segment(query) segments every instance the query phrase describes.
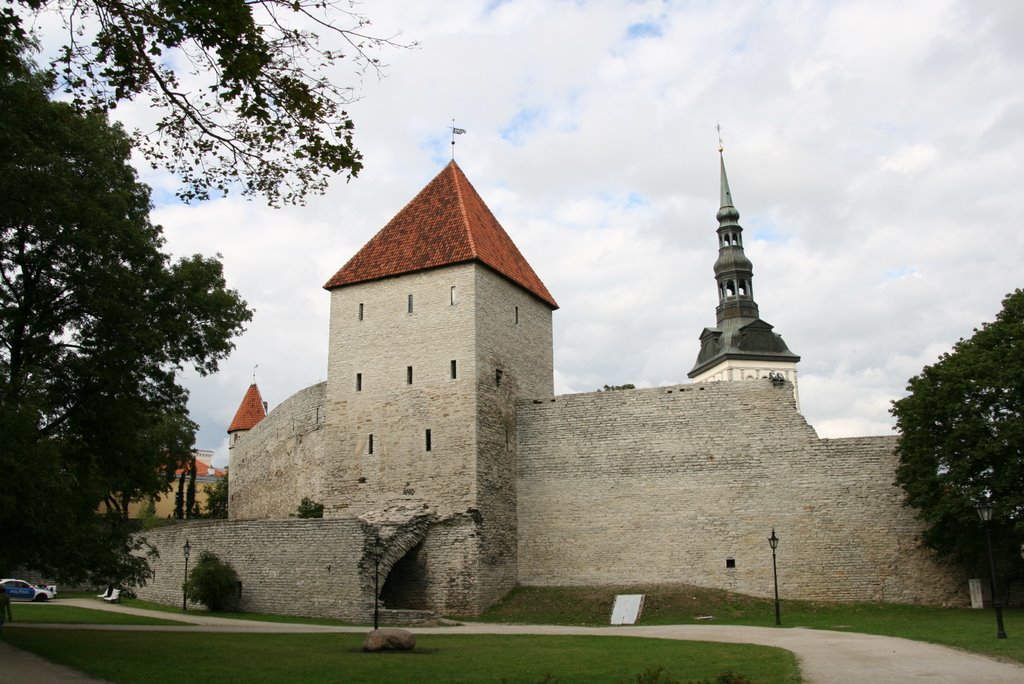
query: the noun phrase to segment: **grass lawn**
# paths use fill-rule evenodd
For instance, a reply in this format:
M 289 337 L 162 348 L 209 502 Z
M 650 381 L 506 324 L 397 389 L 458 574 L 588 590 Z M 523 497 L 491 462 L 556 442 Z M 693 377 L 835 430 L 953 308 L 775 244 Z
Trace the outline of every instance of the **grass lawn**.
M 507 623 L 582 625 L 607 625 L 614 594 L 643 593 L 646 597 L 639 625 L 682 624 L 722 624 L 764 626 L 774 626 L 774 601 L 683 585 L 663 585 L 656 587 L 519 587 L 482 615 L 471 620 Z M 995 615 L 991 609 L 941 608 L 886 604 L 858 604 L 781 601 L 781 619 L 783 627 L 803 627 L 894 636 L 946 645 L 988 655 L 1024 662 L 1024 609 L 1004 609 L 1004 623 L 1009 639 L 996 639 Z
M 174 619 L 187 621 L 189 614 L 207 615 L 222 618 L 294 624 L 307 624 L 333 626 L 354 626 L 356 623 L 327 618 L 294 616 L 239 612 L 212 612 L 204 608 L 190 604 L 188 612 L 182 612 L 179 604 L 173 606 L 137 599 L 125 599 L 120 600 L 121 605 L 137 608 L 168 613 L 168 619 Z M 75 592 L 77 593 L 60 594 L 61 598 L 79 598 L 100 600 L 91 592 Z
M 420 635 L 416 651 L 406 654 L 364 654 L 359 651 L 363 634 L 314 635 L 146 633 L 29 629 L 17 630 L 16 623 L 4 631 L 3 640 L 114 682 L 179 682 L 181 672 L 166 666 L 168 653 L 189 653 L 189 676 L 208 683 L 241 681 L 252 682 L 546 682 L 714 682 L 719 673 L 734 672 L 758 684 L 800 681 L 794 657 L 788 652 L 757 646 L 610 637 L 443 635 Z M 773 601 L 682 585 L 652 587 L 521 587 L 474 621 L 529 624 L 607 625 L 615 593 L 645 593 L 646 602 L 639 624 L 730 624 L 774 627 Z M 993 610 L 950 609 L 883 604 L 843 604 L 782 601 L 782 626 L 859 632 L 916 639 L 1024 662 L 1024 609 L 1003 611 L 1008 639 L 996 639 Z M 157 624 L 161 621 L 60 606 L 56 602 L 15 608 L 15 621 Z M 215 615 L 272 621 L 343 625 L 341 621 L 238 613 Z M 189 619 L 180 608 L 127 599 L 126 605 L 166 611 L 168 619 Z M 660 669 L 672 679 L 637 678 L 641 673 Z
M 71 606 L 63 606 L 56 602 L 52 601 L 42 604 L 20 605 L 15 602 L 12 607 L 13 622 L 7 623 L 8 627 L 13 624 L 24 623 L 79 624 L 117 624 L 140 625 L 183 625 L 188 623 L 178 620 L 153 618 Z
M 321 683 L 452 682 L 480 683 L 489 682 L 564 684 L 602 682 L 637 682 L 637 674 L 659 667 L 680 682 L 714 681 L 718 675 L 730 671 L 759 684 L 794 684 L 800 681 L 794 655 L 783 650 L 758 646 L 611 637 L 444 635 L 421 635 L 413 653 L 361 653 L 363 634 L 271 634 L 143 633 L 26 629 L 6 629 L 2 638 L 15 646 L 119 684 L 176 684 L 184 678 L 209 684 L 266 684 L 286 682 Z

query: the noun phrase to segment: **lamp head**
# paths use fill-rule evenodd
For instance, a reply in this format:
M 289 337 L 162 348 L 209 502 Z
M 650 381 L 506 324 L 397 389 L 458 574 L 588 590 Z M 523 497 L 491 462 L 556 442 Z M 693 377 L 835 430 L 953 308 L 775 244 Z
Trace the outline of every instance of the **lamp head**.
M 188 559 L 190 555 L 191 547 L 189 542 L 187 538 L 186 541 L 183 547 L 183 550 L 184 556 L 187 560 Z
M 990 502 L 987 500 L 982 502 L 977 503 L 975 507 L 982 521 L 986 522 L 990 522 L 992 518 L 993 508 Z
M 768 539 L 770 546 L 773 551 L 777 549 L 778 544 L 779 540 L 775 532 L 774 528 L 772 528 L 772 532 L 770 537 Z

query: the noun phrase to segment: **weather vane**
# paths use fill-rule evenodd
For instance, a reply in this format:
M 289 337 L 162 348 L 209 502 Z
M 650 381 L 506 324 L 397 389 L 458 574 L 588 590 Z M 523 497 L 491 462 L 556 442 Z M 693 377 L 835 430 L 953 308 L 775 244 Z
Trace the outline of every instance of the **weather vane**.
M 452 161 L 455 157 L 455 135 L 466 134 L 466 129 L 455 127 L 455 120 L 453 117 L 452 121 L 452 125 L 450 127 L 452 134 L 452 138 L 451 142 L 452 148 Z
M 253 366 L 253 379 L 252 384 L 256 384 L 256 371 L 258 367 L 258 362 L 255 362 Z
M 716 122 L 716 129 L 718 133 L 718 150 L 720 153 L 724 151 L 724 145 L 723 140 L 721 134 L 721 128 L 720 124 Z

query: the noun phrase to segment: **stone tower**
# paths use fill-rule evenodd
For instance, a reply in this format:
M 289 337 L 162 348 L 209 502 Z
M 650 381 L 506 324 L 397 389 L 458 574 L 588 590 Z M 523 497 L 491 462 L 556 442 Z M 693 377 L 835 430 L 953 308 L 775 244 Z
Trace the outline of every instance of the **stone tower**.
M 790 351 L 780 335 L 773 331 L 773 326 L 759 317 L 759 310 L 753 294 L 753 268 L 743 249 L 742 228 L 738 222 L 740 215 L 733 203 L 725 168 L 723 151 L 720 146 L 721 188 L 721 205 L 716 215 L 718 222 L 719 255 L 713 267 L 718 290 L 717 325 L 713 328 L 705 328 L 700 337 L 701 346 L 695 365 L 687 375 L 693 382 L 730 381 L 767 378 L 792 382 L 797 397 L 797 363 L 801 358 Z
M 389 581 L 406 585 L 393 603 L 406 607 L 475 612 L 493 602 L 516 583 L 515 399 L 553 395 L 552 315 L 557 303 L 453 160 L 326 283 L 331 303 L 326 411 L 331 473 L 337 475 L 326 501 L 326 517 L 352 515 L 396 525 L 413 516 L 429 517 L 432 531 L 391 570 Z
M 247 390 L 227 430 L 229 437 L 229 449 L 233 448 L 236 442 L 241 435 L 255 427 L 267 414 L 267 404 L 263 400 L 257 384 L 253 382 Z

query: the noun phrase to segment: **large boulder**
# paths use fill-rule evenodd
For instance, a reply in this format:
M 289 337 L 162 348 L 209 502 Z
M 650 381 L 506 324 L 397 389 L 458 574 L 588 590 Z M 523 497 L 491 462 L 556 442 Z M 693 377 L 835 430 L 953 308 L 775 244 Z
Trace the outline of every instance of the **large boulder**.
M 409 651 L 415 648 L 416 640 L 414 635 L 407 630 L 394 628 L 384 628 L 371 631 L 366 637 L 363 644 L 363 650 L 368 652 L 391 651 Z

